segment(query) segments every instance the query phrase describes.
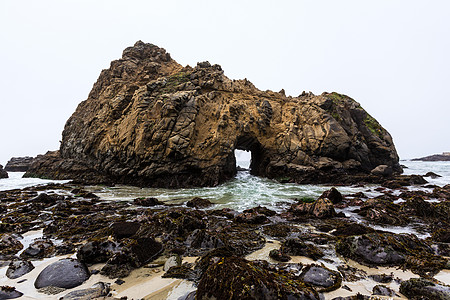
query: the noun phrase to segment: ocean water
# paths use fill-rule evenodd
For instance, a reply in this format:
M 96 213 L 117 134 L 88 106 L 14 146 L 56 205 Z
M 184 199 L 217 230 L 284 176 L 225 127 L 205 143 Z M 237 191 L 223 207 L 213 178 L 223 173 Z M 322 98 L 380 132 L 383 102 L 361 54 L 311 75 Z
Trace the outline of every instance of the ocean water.
M 291 202 L 296 198 L 316 198 L 331 187 L 331 185 L 303 185 L 288 183 L 282 184 L 270 179 L 253 176 L 247 171 L 239 171 L 235 178 L 216 187 L 171 189 L 149 188 L 142 188 L 122 185 L 118 185 L 114 187 L 92 186 L 88 189 L 98 194 L 102 199 L 111 201 L 130 200 L 140 197 L 155 197 L 162 201 L 173 203 L 179 203 L 197 197 L 207 198 L 221 207 L 228 207 L 241 210 L 260 205 L 264 205 L 278 210 L 282 206 Z M 450 183 L 450 162 L 434 162 L 400 161 L 406 167 L 403 174 L 416 174 L 423 175 L 430 171 L 442 176 L 435 179 L 429 177 L 425 178 L 431 184 L 442 186 Z M 0 191 L 23 188 L 51 183 L 64 183 L 69 181 L 57 180 L 49 180 L 34 178 L 22 178 L 24 172 L 10 172 L 8 179 L 0 179 Z M 378 186 L 372 185 L 363 187 L 355 187 L 349 186 L 337 187 L 340 192 L 344 194 L 363 192 L 371 198 L 381 194 L 373 190 Z M 238 161 L 238 165 L 247 169 L 250 161 Z
M 232 208 L 240 211 L 260 205 L 279 211 L 285 208 L 297 199 L 306 197 L 315 199 L 332 186 L 328 185 L 303 185 L 288 183 L 282 184 L 270 179 L 253 176 L 247 171 L 239 171 L 235 178 L 225 183 L 215 187 L 199 188 L 166 189 L 156 188 L 143 188 L 121 185 L 117 185 L 113 187 L 97 186 L 88 187 L 89 190 L 97 194 L 102 199 L 108 201 L 129 201 L 139 197 L 155 197 L 168 203 L 182 203 L 195 197 L 200 197 L 208 199 L 217 205 L 213 208 Z M 430 184 L 442 186 L 450 183 L 450 162 L 431 162 L 401 161 L 407 168 L 403 169 L 405 174 L 416 174 L 423 175 L 430 171 L 443 176 L 435 179 L 426 178 Z M 54 182 L 62 183 L 68 181 L 59 181 L 30 178 L 22 178 L 23 173 L 11 171 L 9 179 L 0 179 L 0 191 L 4 190 L 17 189 Z M 340 186 L 336 188 L 343 194 L 350 194 L 363 191 L 367 197 L 375 197 L 381 194 L 375 190 L 376 185 L 368 185 L 364 187 Z M 246 168 L 249 164 L 248 160 L 237 162 L 239 166 Z M 418 189 L 413 186 L 409 189 Z

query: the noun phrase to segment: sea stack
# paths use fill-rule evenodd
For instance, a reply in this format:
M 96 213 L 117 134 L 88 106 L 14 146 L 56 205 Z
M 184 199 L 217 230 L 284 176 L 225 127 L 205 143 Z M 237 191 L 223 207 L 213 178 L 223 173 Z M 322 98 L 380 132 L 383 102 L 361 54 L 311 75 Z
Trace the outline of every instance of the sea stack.
M 8 178 L 8 174 L 7 171 L 4 170 L 2 165 L 0 165 L 0 179 L 3 178 Z
M 33 160 L 33 157 L 26 156 L 24 157 L 12 157 L 7 163 L 5 167 L 5 170 L 11 172 L 26 172 L 31 164 Z
M 284 92 L 260 91 L 248 80 L 232 80 L 226 77 L 220 66 L 202 62 L 193 67 L 180 65 L 162 48 L 138 41 L 135 45 L 124 50 L 122 58 L 112 62 L 110 68 L 102 71 L 87 100 L 81 103 L 65 125 L 60 149 L 37 157 L 25 176 L 42 176 L 47 178 L 84 180 L 88 182 L 112 182 L 157 187 L 215 186 L 231 178 L 236 174 L 235 149 L 252 151 L 251 174 L 272 178 L 288 177 L 290 182 L 315 183 L 338 182 L 356 176 L 367 175 L 379 165 L 385 165 L 395 173 L 401 172 L 397 153 L 389 133 L 355 101 L 348 96 L 336 93 L 325 93 L 318 95 L 303 93 L 297 97 L 286 96 Z

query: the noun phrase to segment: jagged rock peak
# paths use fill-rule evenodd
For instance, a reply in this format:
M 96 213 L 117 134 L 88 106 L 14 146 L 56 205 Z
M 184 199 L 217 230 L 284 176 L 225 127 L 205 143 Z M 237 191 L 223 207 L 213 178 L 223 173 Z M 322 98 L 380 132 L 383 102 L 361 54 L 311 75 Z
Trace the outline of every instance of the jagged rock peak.
M 285 92 L 260 91 L 248 80 L 231 80 L 225 76 L 221 66 L 202 61 L 195 67 L 181 67 L 164 49 L 138 41 L 134 46 L 125 49 L 122 58 L 112 62 L 110 68 L 102 71 L 87 100 L 83 101 L 65 125 L 60 151 L 49 153 L 36 159 L 27 175 L 60 178 L 74 178 L 97 182 L 109 181 L 148 186 L 178 187 L 183 186 L 209 186 L 216 185 L 234 176 L 236 172 L 234 149 L 252 151 L 251 172 L 256 175 L 308 183 L 347 181 L 349 177 L 367 174 L 379 165 L 385 165 L 395 172 L 401 171 L 396 151 L 390 134 L 355 101 L 347 96 L 336 93 L 324 93 L 317 96 L 311 93 L 303 93 L 298 97 L 286 97 Z

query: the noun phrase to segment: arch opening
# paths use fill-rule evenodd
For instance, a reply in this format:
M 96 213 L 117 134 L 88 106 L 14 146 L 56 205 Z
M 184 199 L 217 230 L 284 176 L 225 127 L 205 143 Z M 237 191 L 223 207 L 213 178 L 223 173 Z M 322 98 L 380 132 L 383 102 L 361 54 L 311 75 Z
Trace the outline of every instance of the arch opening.
M 236 167 L 240 167 L 245 169 L 249 169 L 252 175 L 262 175 L 261 168 L 262 167 L 263 151 L 262 146 L 256 138 L 252 136 L 242 136 L 237 139 L 235 146 L 234 154 L 236 163 Z

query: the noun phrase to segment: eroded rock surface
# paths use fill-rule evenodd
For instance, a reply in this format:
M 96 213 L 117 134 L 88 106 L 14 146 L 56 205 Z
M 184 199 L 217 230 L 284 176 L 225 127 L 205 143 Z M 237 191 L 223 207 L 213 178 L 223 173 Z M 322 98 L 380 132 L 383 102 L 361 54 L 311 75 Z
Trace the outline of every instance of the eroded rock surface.
M 26 172 L 31 164 L 33 160 L 33 157 L 25 156 L 27 157 L 12 157 L 7 163 L 5 167 L 5 170 L 11 172 Z
M 401 171 L 396 151 L 389 133 L 355 101 L 347 96 L 335 93 L 325 93 L 316 96 L 310 93 L 304 93 L 295 98 L 271 91 L 260 91 L 248 80 L 231 80 L 225 76 L 220 66 L 204 62 L 194 67 L 182 67 L 162 48 L 139 41 L 135 45 L 124 50 L 122 58 L 112 62 L 110 68 L 102 71 L 87 100 L 82 102 L 67 122 L 63 134 L 60 150 L 36 158 L 25 176 L 42 176 L 50 178 L 83 180 L 89 182 L 117 182 L 146 186 L 178 187 L 185 186 L 213 186 L 233 177 L 236 172 L 235 149 L 249 150 L 252 154 L 251 172 L 256 175 L 288 181 L 307 183 L 316 182 L 358 182 L 362 174 L 366 175 L 381 164 L 395 172 Z M 376 178 L 380 175 L 369 175 Z

